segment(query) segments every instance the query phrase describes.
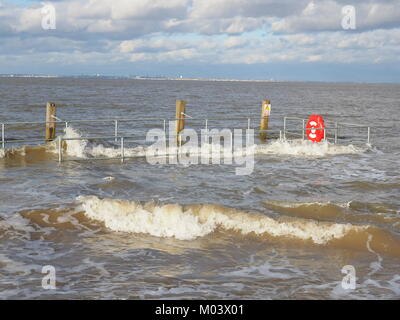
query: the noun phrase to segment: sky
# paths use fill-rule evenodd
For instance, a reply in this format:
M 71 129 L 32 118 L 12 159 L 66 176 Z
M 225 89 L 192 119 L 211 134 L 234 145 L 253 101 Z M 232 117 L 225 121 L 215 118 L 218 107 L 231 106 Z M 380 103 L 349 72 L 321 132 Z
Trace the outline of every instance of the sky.
M 82 74 L 130 75 L 205 78 L 267 79 L 295 81 L 393 82 L 400 82 L 400 0 L 176 0 L 60 0 L 54 1 L 0 0 L 0 75 L 9 73 L 77 75 Z

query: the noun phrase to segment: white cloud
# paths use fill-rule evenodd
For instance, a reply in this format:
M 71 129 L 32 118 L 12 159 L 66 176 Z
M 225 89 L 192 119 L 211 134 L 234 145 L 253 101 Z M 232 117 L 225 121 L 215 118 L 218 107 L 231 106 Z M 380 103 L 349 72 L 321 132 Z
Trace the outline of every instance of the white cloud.
M 193 4 L 190 11 L 190 18 L 194 20 L 229 18 L 240 16 L 245 17 L 281 17 L 295 12 L 300 9 L 307 0 L 299 0 L 295 1 L 291 0 L 193 0 Z
M 289 16 L 273 23 L 272 24 L 272 30 L 279 32 L 313 31 L 330 30 L 339 30 L 341 26 L 342 15 L 341 10 L 342 6 L 335 2 L 328 0 L 329 1 L 309 2 L 299 14 Z
M 235 36 L 229 36 L 223 43 L 223 47 L 227 49 L 240 48 L 244 47 L 244 46 L 249 44 L 249 39 L 241 37 Z
M 298 0 L 143 0 L 73 0 L 53 2 L 57 15 L 57 32 L 66 36 L 79 36 L 71 32 L 79 32 L 80 37 L 89 36 L 93 33 L 106 34 L 114 33 L 114 37 L 125 37 L 132 34 L 138 36 L 159 32 L 177 32 L 209 34 L 237 34 L 271 26 L 272 31 L 285 33 L 332 31 L 341 29 L 342 9 L 345 1 L 339 0 L 324 0 L 318 1 Z M 357 30 L 400 27 L 400 19 L 399 0 L 350 1 L 355 4 L 357 19 Z M 6 32 L 11 30 L 15 33 L 24 32 L 35 34 L 41 34 L 41 4 L 37 3 L 27 7 L 4 3 L 0 8 L 0 31 Z
M 143 0 L 139 1 L 125 0 L 102 0 L 105 6 L 111 6 L 112 10 L 112 18 L 117 20 L 122 19 L 142 19 L 146 20 L 159 19 L 163 20 L 163 19 L 171 17 L 183 17 L 186 13 L 186 9 L 189 3 L 189 0 Z
M 165 61 L 166 57 L 172 60 L 189 60 L 195 58 L 210 63 L 242 63 L 247 64 L 288 61 L 311 62 L 321 61 L 335 63 L 346 62 L 371 63 L 400 60 L 400 29 L 393 29 L 391 36 L 384 30 L 369 31 L 361 34 L 355 33 L 331 32 L 308 35 L 281 35 L 277 37 L 266 37 L 261 40 L 254 37 L 236 36 L 228 37 L 221 41 L 220 36 L 205 36 L 188 40 L 176 39 L 172 36 L 162 39 L 147 38 L 124 41 L 118 45 L 118 53 L 123 54 L 134 54 L 136 61 L 139 53 L 141 59 L 146 60 Z
M 312 56 L 308 56 L 307 59 L 308 62 L 313 62 L 320 61 L 322 60 L 322 56 L 320 55 L 310 55 Z
M 323 0 L 319 1 L 310 1 L 301 12 L 287 16 L 272 23 L 272 30 L 279 32 L 306 32 L 327 31 L 342 30 L 341 23 L 343 17 L 342 10 L 344 4 L 350 5 L 351 1 L 347 3 L 331 0 Z M 400 27 L 400 0 L 388 1 L 367 1 L 354 3 L 356 18 L 356 29 L 361 31 L 371 29 Z
M 316 1 L 304 0 L 97 0 L 53 1 L 57 15 L 57 29 L 48 31 L 41 28 L 41 3 L 27 7 L 3 3 L 0 7 L 0 37 L 2 42 L 0 56 L 16 56 L 31 59 L 37 54 L 43 54 L 43 61 L 61 61 L 65 59 L 72 63 L 107 63 L 111 61 L 156 61 L 168 63 L 172 61 L 192 61 L 212 64 L 241 63 L 248 64 L 290 61 L 300 62 L 369 63 L 398 62 L 400 58 L 400 19 L 399 0 L 363 1 L 327 0 Z M 346 31 L 341 29 L 342 7 L 352 2 L 356 8 L 357 28 L 356 32 Z

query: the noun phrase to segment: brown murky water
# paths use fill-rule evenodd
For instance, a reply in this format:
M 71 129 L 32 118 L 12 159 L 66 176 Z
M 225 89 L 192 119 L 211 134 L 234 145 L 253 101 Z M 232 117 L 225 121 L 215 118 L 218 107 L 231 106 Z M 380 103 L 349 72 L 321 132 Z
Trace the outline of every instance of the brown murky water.
M 283 115 L 306 117 L 311 114 L 322 114 L 325 119 L 371 125 L 371 145 L 350 142 L 351 130 L 341 132 L 338 146 L 331 144 L 314 145 L 298 140 L 288 142 L 270 141 L 264 144 L 256 139 L 258 145 L 254 155 L 254 171 L 249 175 L 239 176 L 234 173 L 237 166 L 225 164 L 193 165 L 149 164 L 144 156 L 131 159 L 122 164 L 117 160 L 57 163 L 56 146 L 23 147 L 12 143 L 6 151 L 0 150 L 0 298 L 83 299 L 157 299 L 161 298 L 192 299 L 400 299 L 400 176 L 399 171 L 400 85 L 382 84 L 290 83 L 58 79 L 0 79 L 0 122 L 19 121 L 40 121 L 44 119 L 44 102 L 53 100 L 59 104 L 57 116 L 63 120 L 107 118 L 140 118 L 149 117 L 174 118 L 175 99 L 188 100 L 187 113 L 195 118 L 259 117 L 261 100 L 268 98 L 273 102 L 270 128 L 281 129 Z M 113 156 L 119 149 L 111 141 L 68 141 L 65 157 Z M 138 122 L 120 124 L 120 133 L 139 137 L 127 145 L 127 152 L 138 153 L 144 142 L 144 135 L 149 129 L 163 126 L 162 122 Z M 59 127 L 58 135 L 73 136 L 113 135 L 113 124 L 87 124 L 72 124 L 66 133 Z M 7 125 L 6 138 L 41 137 L 44 131 L 41 125 Z M 42 268 L 47 265 L 55 266 L 57 290 L 42 289 Z M 356 289 L 342 289 L 342 267 L 352 264 L 356 272 Z M 210 122 L 209 127 L 246 128 L 247 121 Z M 193 122 L 186 125 L 194 128 L 204 125 Z M 366 132 L 357 132 L 363 138 Z

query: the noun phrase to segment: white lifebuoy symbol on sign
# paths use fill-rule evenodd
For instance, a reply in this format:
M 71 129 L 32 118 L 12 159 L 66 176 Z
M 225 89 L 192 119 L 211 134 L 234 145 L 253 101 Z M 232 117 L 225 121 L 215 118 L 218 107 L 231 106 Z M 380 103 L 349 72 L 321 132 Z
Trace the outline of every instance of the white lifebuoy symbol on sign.
M 263 117 L 267 117 L 270 116 L 271 110 L 271 104 L 264 104 Z
M 313 127 L 315 127 L 313 128 L 311 128 L 311 132 L 309 133 L 309 137 L 313 139 L 315 139 L 317 137 L 316 132 L 317 131 L 314 128 L 317 126 L 317 123 L 314 121 L 312 121 L 308 124 Z

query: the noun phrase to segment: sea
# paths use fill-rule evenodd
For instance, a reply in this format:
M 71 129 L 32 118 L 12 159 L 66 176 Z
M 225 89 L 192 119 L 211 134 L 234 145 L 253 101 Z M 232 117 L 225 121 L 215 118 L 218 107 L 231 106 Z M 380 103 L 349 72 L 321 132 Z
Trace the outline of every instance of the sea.
M 22 78 L 0 78 L 0 124 L 4 124 L 4 148 L 0 148 L 0 299 L 257 299 L 400 299 L 400 84 L 236 81 L 214 81 L 127 79 Z M 219 156 L 231 147 L 224 140 L 207 140 L 206 149 L 211 151 L 210 161 L 195 161 L 200 152 L 195 144 L 186 144 L 150 158 L 145 151 L 152 145 L 147 134 L 151 131 L 170 133 L 174 124 L 176 100 L 186 100 L 185 127 L 200 133 L 204 128 L 243 133 L 243 144 L 233 151 L 249 161 L 249 171 L 239 175 L 237 169 L 247 165 L 236 157 L 230 162 Z M 321 115 L 325 120 L 327 140 L 319 142 L 308 141 L 303 125 L 310 115 Z M 53 141 L 44 143 L 46 106 L 49 101 L 57 104 L 57 138 Z M 269 99 L 272 107 L 266 140 L 259 137 L 261 101 Z M 192 162 L 180 161 L 180 156 L 193 155 Z M 123 162 L 120 137 L 125 137 Z

